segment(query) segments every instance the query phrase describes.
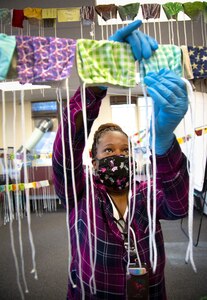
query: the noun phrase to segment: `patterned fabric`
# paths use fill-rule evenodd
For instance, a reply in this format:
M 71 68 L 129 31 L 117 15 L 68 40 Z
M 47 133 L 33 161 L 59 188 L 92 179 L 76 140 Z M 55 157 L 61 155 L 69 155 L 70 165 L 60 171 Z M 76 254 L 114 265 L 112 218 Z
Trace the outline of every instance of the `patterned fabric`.
M 129 157 L 127 156 L 119 155 L 121 156 L 115 155 L 112 156 L 103 158 L 99 160 L 99 168 L 97 171 L 97 175 L 99 179 L 105 186 L 112 187 L 116 190 L 123 190 L 129 187 Z M 133 170 L 133 163 L 131 163 L 131 166 Z
M 55 8 L 42 8 L 42 19 L 56 19 L 57 15 L 57 9 Z
M 106 21 L 113 18 L 117 18 L 117 11 L 118 9 L 116 5 L 114 4 L 110 4 L 108 5 L 99 5 L 95 6 L 95 9 L 98 15 L 99 15 L 104 19 L 102 20 Z
M 207 2 L 203 2 L 203 7 L 204 7 L 203 11 L 204 23 L 207 23 Z
M 133 3 L 126 5 L 122 6 L 118 6 L 118 10 L 120 17 L 122 21 L 129 20 L 135 20 L 133 19 L 137 16 L 140 4 L 138 3 Z
M 77 133 L 75 125 L 75 119 L 78 113 L 82 110 L 81 97 L 80 88 L 71 99 L 70 103 L 72 134 L 71 138 L 73 142 L 75 178 L 78 203 L 78 227 L 82 267 L 82 282 L 84 286 L 85 294 L 85 299 L 89 300 L 112 299 L 126 300 L 126 276 L 127 254 L 124 244 L 121 232 L 114 221 L 112 205 L 108 197 L 104 186 L 94 179 L 95 199 L 95 211 L 97 235 L 97 261 L 95 271 L 95 275 L 97 290 L 97 294 L 93 296 L 90 292 L 89 284 L 91 273 L 89 253 L 89 245 L 86 203 L 85 175 L 82 163 L 82 155 L 84 148 L 84 131 L 83 126 Z M 186 158 L 182 153 L 179 145 L 175 139 L 174 143 L 166 154 L 157 157 L 157 203 L 156 236 L 158 263 L 155 275 L 150 268 L 149 255 L 149 236 L 147 212 L 147 182 L 137 183 L 136 190 L 136 201 L 135 214 L 132 223 L 132 227 L 136 236 L 138 249 L 141 261 L 147 263 L 149 270 L 150 300 L 154 299 L 161 300 L 166 299 L 164 276 L 165 255 L 163 237 L 161 228 L 160 219 L 176 220 L 183 217 L 187 214 L 188 208 L 188 175 L 186 167 Z M 75 231 L 75 223 L 74 198 L 72 189 L 71 162 L 69 146 L 68 129 L 67 111 L 64 112 L 64 138 L 66 154 L 66 161 L 70 217 L 70 225 L 72 256 L 71 274 L 78 288 L 73 288 L 69 281 L 68 286 L 68 299 L 72 300 L 81 299 L 81 287 L 79 269 L 79 264 Z M 53 155 L 53 165 L 54 177 L 53 181 L 58 195 L 65 202 L 63 166 L 63 159 L 61 135 L 61 128 L 59 128 L 57 134 L 54 144 Z M 104 90 L 96 97 L 91 89 L 86 88 L 88 132 L 90 132 L 94 119 L 98 116 L 101 100 L 107 94 Z M 89 192 L 89 209 L 91 227 L 93 230 L 92 196 Z M 92 231 L 92 241 L 94 236 Z M 94 246 L 92 255 L 94 255 Z
M 59 22 L 76 22 L 80 21 L 80 8 L 73 7 L 73 8 L 58 9 L 57 12 L 58 23 Z
M 192 19 L 190 20 L 198 20 L 201 16 L 204 10 L 204 7 L 203 2 L 199 1 L 195 1 L 193 2 L 189 2 L 183 3 L 183 5 L 184 13 L 190 18 Z
M 184 73 L 184 77 L 189 80 L 194 78 L 193 73 L 192 67 L 188 51 L 188 47 L 184 45 L 182 47 L 181 45 L 182 57 L 182 64 Z
M 77 47 L 76 54 L 78 73 L 82 81 L 89 85 L 96 84 L 103 84 L 108 83 L 112 85 L 117 85 L 125 87 L 133 87 L 136 85 L 135 70 L 135 64 L 131 49 L 131 48 L 128 44 L 111 41 L 100 41 L 84 39 L 78 39 L 77 42 Z
M 12 20 L 12 27 L 23 28 L 23 22 L 25 18 L 23 10 L 21 10 L 13 9 Z
M 12 59 L 16 44 L 15 36 L 11 36 L 4 34 L 0 34 L 0 80 L 5 80 L 7 76 Z
M 176 19 L 177 21 L 178 13 L 182 11 L 183 11 L 183 7 L 182 3 L 176 2 L 172 3 L 174 2 L 169 2 L 162 5 L 162 6 L 165 13 L 168 19 Z
M 94 6 L 82 6 L 80 12 L 81 21 L 82 21 L 84 25 L 90 25 L 94 22 L 95 16 L 95 10 Z
M 160 4 L 143 4 L 141 5 L 143 18 L 148 20 L 148 19 L 152 18 L 157 19 L 155 18 L 160 18 L 160 11 L 161 7 Z
M 199 46 L 188 46 L 188 51 L 190 58 L 192 68 L 194 79 L 200 79 L 207 78 L 207 47 Z
M 34 8 L 28 7 L 23 10 L 24 12 L 24 16 L 28 18 L 34 18 L 39 20 L 42 19 L 42 9 L 40 8 Z
M 43 82 L 52 80 L 56 81 L 64 79 L 70 76 L 71 70 L 73 65 L 75 53 L 76 41 L 71 39 L 47 37 L 18 36 L 17 36 L 16 35 L 16 40 L 18 56 L 17 68 L 18 76 L 20 83 L 33 82 Z
M 6 8 L 0 8 L 0 19 L 3 24 L 10 24 L 11 22 L 11 10 Z
M 142 83 L 143 81 L 144 77 L 149 71 L 157 72 L 163 68 L 168 68 L 173 71 L 179 76 L 182 76 L 182 74 L 181 51 L 179 46 L 174 45 L 159 45 L 159 47 L 153 54 L 149 59 L 142 59 L 140 62 L 140 77 Z

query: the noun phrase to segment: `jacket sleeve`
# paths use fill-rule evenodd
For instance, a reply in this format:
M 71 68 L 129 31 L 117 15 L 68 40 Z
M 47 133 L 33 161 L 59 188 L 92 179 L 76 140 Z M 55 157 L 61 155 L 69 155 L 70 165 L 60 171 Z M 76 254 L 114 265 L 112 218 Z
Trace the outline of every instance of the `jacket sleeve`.
M 67 189 L 70 209 L 74 206 L 73 199 L 72 176 L 71 169 L 70 140 L 72 141 L 74 168 L 75 180 L 77 197 L 80 197 L 84 187 L 85 183 L 85 179 L 83 166 L 82 161 L 82 155 L 85 145 L 84 128 L 83 124 L 79 130 L 77 130 L 77 116 L 81 114 L 82 110 L 81 95 L 80 87 L 74 95 L 70 100 L 70 116 L 71 132 L 71 136 L 69 136 L 68 129 L 68 120 L 67 109 L 66 107 L 63 113 L 63 129 L 60 124 L 57 132 L 53 147 L 52 166 L 53 164 L 53 181 L 55 188 L 57 196 L 65 203 L 66 198 L 65 193 L 65 184 L 63 162 L 62 131 L 63 130 L 64 136 L 65 154 L 65 158 L 67 177 Z M 93 89 L 87 88 L 86 91 L 87 119 L 87 128 L 89 133 L 94 120 L 98 115 L 100 107 L 101 101 L 106 95 L 106 91 L 100 91 L 100 94 L 96 95 L 94 94 Z
M 188 212 L 188 204 L 189 182 L 189 178 L 187 168 L 187 160 L 186 156 L 182 152 L 180 147 L 175 137 L 173 144 L 171 147 L 164 155 L 156 156 L 156 165 L 157 169 L 156 176 L 156 195 L 157 215 L 157 219 L 167 219 L 174 220 L 184 217 Z

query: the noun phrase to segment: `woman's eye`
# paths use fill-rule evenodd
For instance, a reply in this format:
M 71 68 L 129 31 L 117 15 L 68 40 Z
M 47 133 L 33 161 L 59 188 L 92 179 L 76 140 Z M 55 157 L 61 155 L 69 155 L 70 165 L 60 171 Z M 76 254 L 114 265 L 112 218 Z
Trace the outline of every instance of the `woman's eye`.
M 112 149 L 110 148 L 106 148 L 105 151 L 107 153 L 111 153 L 112 151 Z
M 129 149 L 127 147 L 126 150 L 125 148 L 123 152 L 127 153 L 128 154 L 129 153 Z

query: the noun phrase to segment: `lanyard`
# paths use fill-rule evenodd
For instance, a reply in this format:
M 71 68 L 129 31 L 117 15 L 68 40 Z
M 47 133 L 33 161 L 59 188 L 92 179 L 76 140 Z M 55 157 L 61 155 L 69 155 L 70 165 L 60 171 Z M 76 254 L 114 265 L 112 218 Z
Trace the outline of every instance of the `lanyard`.
M 119 219 L 117 219 L 114 217 L 113 216 L 114 221 L 119 229 L 123 238 L 124 242 L 125 249 L 128 251 L 129 247 L 128 234 L 128 224 L 125 220 L 124 215 L 126 214 L 126 210 L 123 216 L 116 204 L 110 196 L 111 195 L 107 194 L 112 204 L 113 204 L 119 215 Z M 132 255 L 136 254 L 135 249 L 135 247 L 133 239 L 130 236 L 130 255 Z

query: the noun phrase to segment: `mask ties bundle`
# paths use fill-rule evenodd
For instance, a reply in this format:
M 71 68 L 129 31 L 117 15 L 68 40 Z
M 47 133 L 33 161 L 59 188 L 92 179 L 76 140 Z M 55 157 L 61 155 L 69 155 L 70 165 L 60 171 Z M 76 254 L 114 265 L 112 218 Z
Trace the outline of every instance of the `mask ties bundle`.
M 184 78 L 181 79 L 186 83 L 189 99 L 189 105 L 190 109 L 191 121 L 192 126 L 191 133 L 192 138 L 191 143 L 190 150 L 188 154 L 189 160 L 188 166 L 189 180 L 189 195 L 188 222 L 188 234 L 189 240 L 187 248 L 186 253 L 185 261 L 187 262 L 190 260 L 192 267 L 195 272 L 197 272 L 193 257 L 193 220 L 194 200 L 194 169 L 195 171 L 194 162 L 194 155 L 195 135 L 194 124 L 195 124 L 193 116 L 191 103 L 192 103 L 194 96 L 194 95 L 191 84 L 190 85 L 189 81 Z
M 2 126 L 3 132 L 2 134 L 3 138 L 3 142 L 4 154 L 3 152 L 4 158 L 5 173 L 6 185 L 6 193 L 9 211 L 9 227 L 10 231 L 11 247 L 15 265 L 16 272 L 16 276 L 18 288 L 22 299 L 24 299 L 24 294 L 20 281 L 20 274 L 18 261 L 15 247 L 14 242 L 13 222 L 13 216 L 11 202 L 11 196 L 8 187 L 9 183 L 8 164 L 6 148 L 6 134 L 5 136 L 6 128 L 6 118 L 5 99 L 5 92 L 2 92 Z
M 146 143 L 147 162 L 146 164 L 147 186 L 147 210 L 149 226 L 149 245 L 150 261 L 151 265 L 153 268 L 153 272 L 155 272 L 157 263 L 157 251 L 155 238 L 156 222 L 156 166 L 155 145 L 155 130 L 154 119 L 153 115 L 154 113 L 152 108 L 152 145 L 153 167 L 153 202 L 152 204 L 153 210 L 151 214 L 151 183 L 150 168 L 150 164 L 149 160 L 150 154 L 149 139 L 147 136 Z M 146 88 L 142 82 L 142 89 L 145 100 L 146 112 L 146 129 L 145 127 L 146 132 L 149 132 L 149 114 L 148 110 L 149 104 L 149 100 L 147 96 Z
M 71 262 L 71 241 L 69 223 L 69 207 L 68 188 L 67 178 L 66 163 L 65 145 L 64 142 L 65 138 L 64 133 L 63 119 L 62 110 L 63 112 L 62 99 L 61 91 L 58 87 L 56 92 L 57 94 L 57 98 L 60 105 L 60 109 L 61 127 L 62 128 L 61 133 L 62 146 L 63 156 L 63 166 L 64 178 L 65 196 L 66 202 L 65 200 L 66 206 L 66 222 L 67 228 L 68 246 L 68 251 L 69 255 L 68 260 L 68 271 L 70 282 L 72 283 L 73 287 L 77 287 L 76 286 L 72 279 L 70 270 Z
M 92 170 L 91 165 L 89 165 L 90 156 L 89 155 L 89 151 L 86 151 L 86 161 L 87 159 L 85 173 L 86 171 L 86 202 L 88 231 L 89 247 L 89 251 L 91 270 L 91 275 L 89 283 L 90 289 L 92 294 L 96 294 L 95 272 L 96 259 L 97 253 L 97 244 L 96 223 L 95 205 L 94 190 L 94 186 L 92 176 Z M 84 132 L 85 140 L 85 144 L 87 147 L 87 140 L 88 136 L 87 123 L 86 102 L 86 87 L 84 82 L 81 87 L 81 98 L 82 102 L 83 118 Z M 92 205 L 92 209 L 93 215 L 92 219 L 93 223 L 94 243 L 94 256 L 93 258 L 92 243 L 91 225 L 90 210 L 90 205 Z M 92 203 L 89 202 L 89 179 L 90 181 L 91 192 L 92 198 Z
M 135 211 L 136 199 L 136 176 L 134 151 L 133 147 L 133 143 L 131 143 L 131 140 L 129 136 L 128 139 L 129 159 L 129 182 L 128 203 L 128 224 L 127 228 L 128 228 L 127 232 L 128 242 L 127 240 L 128 245 L 128 249 L 127 258 L 128 256 L 127 262 L 128 260 L 127 267 L 127 274 L 129 274 L 130 259 L 131 239 L 130 237 L 132 232 L 133 239 L 133 242 L 135 249 L 137 261 L 140 268 L 141 268 L 141 261 L 140 259 L 138 250 L 136 237 L 133 229 L 131 225 L 132 223 Z M 128 99 L 127 104 L 130 105 L 131 103 L 131 88 L 129 88 L 128 91 Z M 132 160 L 132 166 L 131 163 L 131 158 Z M 132 203 L 132 209 L 131 206 L 131 201 Z M 133 178 L 133 183 L 132 181 Z

